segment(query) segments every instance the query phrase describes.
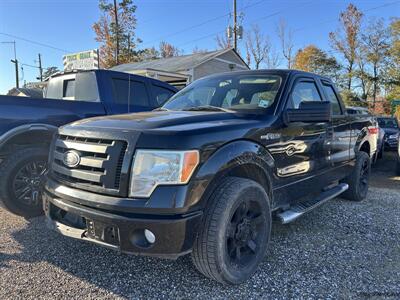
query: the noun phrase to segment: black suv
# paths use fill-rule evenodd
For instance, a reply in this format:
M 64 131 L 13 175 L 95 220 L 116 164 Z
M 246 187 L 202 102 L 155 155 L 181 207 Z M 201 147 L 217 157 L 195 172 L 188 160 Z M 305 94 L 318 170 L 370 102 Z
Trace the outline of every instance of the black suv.
M 336 89 L 329 79 L 308 73 L 290 70 L 265 70 L 227 73 L 198 80 L 176 94 L 161 108 L 153 112 L 88 119 L 62 127 L 53 141 L 50 163 L 51 167 L 46 185 L 44 207 L 50 227 L 65 235 L 88 241 L 123 252 L 169 258 L 175 258 L 192 252 L 193 263 L 202 274 L 223 283 L 239 284 L 251 276 L 265 255 L 270 236 L 273 216 L 283 223 L 292 222 L 305 213 L 341 194 L 350 200 L 361 201 L 367 196 L 371 159 L 376 149 L 370 142 L 374 124 L 369 116 L 354 117 L 347 114 Z

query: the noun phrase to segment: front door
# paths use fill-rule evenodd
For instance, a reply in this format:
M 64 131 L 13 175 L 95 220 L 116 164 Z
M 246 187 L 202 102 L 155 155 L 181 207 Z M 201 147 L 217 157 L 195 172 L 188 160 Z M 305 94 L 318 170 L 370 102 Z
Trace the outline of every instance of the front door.
M 329 123 L 325 122 L 311 123 L 296 122 L 290 124 L 281 131 L 281 136 L 279 142 L 267 145 L 268 150 L 274 158 L 276 167 L 277 189 L 275 192 L 275 198 L 278 202 L 287 203 L 288 199 L 293 202 L 317 190 L 318 185 L 324 182 L 323 177 L 330 167 L 327 159 L 329 152 Z M 312 101 L 322 101 L 322 94 L 314 78 L 303 77 L 296 79 L 293 85 L 286 106 L 289 108 L 298 109 L 301 102 Z

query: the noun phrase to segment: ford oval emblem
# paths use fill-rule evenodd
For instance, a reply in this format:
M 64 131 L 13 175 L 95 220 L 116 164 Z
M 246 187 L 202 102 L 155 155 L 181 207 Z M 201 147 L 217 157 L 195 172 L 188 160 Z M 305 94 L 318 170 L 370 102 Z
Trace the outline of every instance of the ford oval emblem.
M 64 165 L 71 168 L 77 167 L 79 164 L 81 159 L 79 153 L 75 151 L 68 151 L 64 153 L 63 160 Z

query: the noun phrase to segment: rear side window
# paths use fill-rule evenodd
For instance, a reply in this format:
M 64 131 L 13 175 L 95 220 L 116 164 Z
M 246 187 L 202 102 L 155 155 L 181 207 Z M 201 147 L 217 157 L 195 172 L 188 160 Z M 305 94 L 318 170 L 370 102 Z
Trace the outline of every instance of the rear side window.
M 342 113 L 339 101 L 333 88 L 331 85 L 323 84 L 323 87 L 325 91 L 327 98 L 331 103 L 332 113 L 334 115 L 339 115 Z
M 310 82 L 303 81 L 305 82 L 298 82 L 295 86 L 292 92 L 291 97 L 291 108 L 293 108 L 298 109 L 300 105 L 301 102 L 320 101 L 322 101 L 321 97 L 319 93 L 316 85 L 315 82 L 309 81 Z
M 70 79 L 72 80 L 65 80 L 64 83 L 63 99 L 70 100 L 74 100 L 75 98 L 75 79 Z
M 125 105 L 136 106 L 149 107 L 149 98 L 147 92 L 146 86 L 143 82 L 135 81 L 130 81 L 122 79 L 118 79 L 114 78 L 113 81 L 114 98 L 116 104 Z
M 174 95 L 174 92 L 170 90 L 160 86 L 152 84 L 153 92 L 154 96 L 155 95 L 156 104 L 159 106 L 163 105 L 168 99 Z

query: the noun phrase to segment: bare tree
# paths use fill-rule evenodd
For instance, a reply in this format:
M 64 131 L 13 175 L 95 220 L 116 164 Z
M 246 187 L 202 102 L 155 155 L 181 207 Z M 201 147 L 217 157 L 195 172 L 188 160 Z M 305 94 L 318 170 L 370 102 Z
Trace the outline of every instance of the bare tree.
M 247 35 L 246 44 L 246 48 L 247 58 L 248 62 L 254 61 L 254 65 L 255 69 L 259 69 L 261 64 L 266 60 L 271 49 L 271 45 L 268 37 L 263 35 L 260 30 L 258 26 L 253 26 L 251 32 Z
M 217 35 L 215 41 L 216 39 L 217 45 L 217 47 L 220 49 L 226 49 L 231 48 L 233 47 L 231 39 L 230 39 L 224 35 L 220 36 L 221 35 Z
M 161 57 L 163 58 L 167 58 L 171 57 L 178 56 L 183 52 L 176 47 L 171 44 L 164 41 L 162 41 L 159 46 L 159 52 Z
M 267 69 L 276 69 L 280 65 L 281 61 L 279 53 L 272 47 L 271 48 L 266 58 L 266 61 L 265 61 Z
M 277 31 L 278 37 L 280 41 L 282 53 L 287 62 L 287 66 L 289 70 L 292 67 L 293 63 L 294 56 L 293 54 L 294 50 L 293 39 L 293 31 L 287 28 L 286 20 L 282 19 L 278 23 L 277 27 Z
M 377 20 L 371 20 L 362 37 L 362 46 L 364 49 L 365 55 L 367 62 L 371 64 L 372 70 L 372 78 L 373 90 L 372 94 L 373 98 L 373 106 L 375 107 L 376 98 L 379 86 L 382 81 L 380 77 L 382 68 L 388 55 L 388 52 L 390 48 L 390 33 L 388 29 L 385 25 L 383 19 Z
M 371 76 L 368 71 L 365 47 L 360 47 L 360 48 L 357 52 L 356 59 L 356 63 L 358 67 L 358 68 L 354 73 L 355 75 L 358 79 L 360 83 L 360 87 L 362 92 L 361 99 L 362 99 L 366 100 L 370 94 L 371 88 Z
M 330 40 L 333 48 L 338 51 L 342 54 L 347 64 L 345 67 L 347 72 L 348 81 L 347 84 L 347 88 L 350 90 L 352 86 L 352 81 L 354 74 L 354 68 L 356 61 L 357 55 L 357 51 L 360 45 L 360 35 L 361 23 L 363 15 L 353 4 L 349 4 L 346 11 L 340 13 L 339 19 L 340 25 L 338 29 L 334 32 L 329 33 Z

